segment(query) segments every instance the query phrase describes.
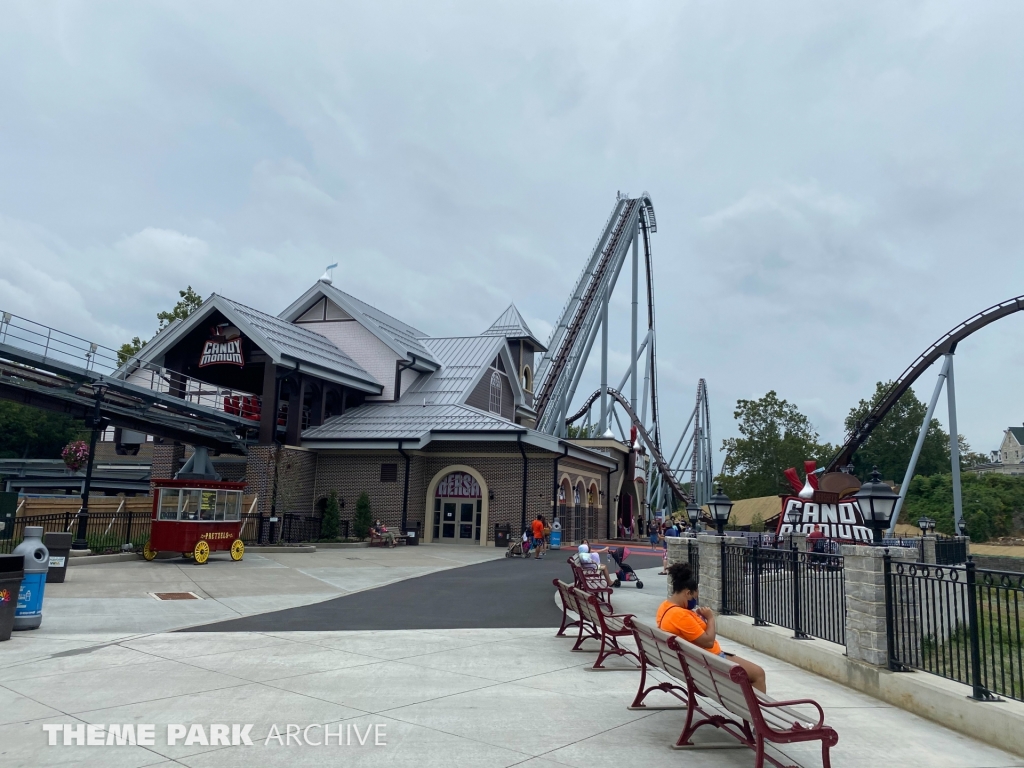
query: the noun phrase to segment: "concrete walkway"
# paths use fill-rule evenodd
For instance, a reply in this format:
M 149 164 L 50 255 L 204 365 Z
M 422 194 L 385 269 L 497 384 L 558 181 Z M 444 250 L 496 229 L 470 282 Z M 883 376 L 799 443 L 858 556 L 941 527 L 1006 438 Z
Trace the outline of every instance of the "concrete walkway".
M 678 737 L 683 717 L 680 711 L 632 712 L 626 708 L 639 682 L 636 671 L 589 672 L 593 654 L 570 652 L 571 639 L 555 638 L 552 628 L 491 628 L 369 631 L 124 633 L 132 622 L 111 612 L 108 632 L 71 633 L 59 621 L 0 645 L 0 765 L 11 768 L 63 765 L 117 767 L 178 765 L 215 768 L 278 766 L 522 766 L 542 767 L 749 768 L 754 756 L 747 750 L 673 751 L 669 745 Z M 1024 765 L 1024 761 L 729 641 L 729 648 L 767 668 L 769 692 L 777 697 L 810 697 L 820 701 L 841 739 L 832 753 L 835 768 L 873 768 L 883 765 L 936 768 L 1006 768 Z M 153 746 L 80 747 L 46 744 L 45 723 L 155 724 Z M 306 746 L 264 743 L 274 725 L 284 735 L 289 724 L 339 727 L 352 739 L 351 724 L 365 736 L 367 726 L 382 725 L 384 745 Z M 167 725 L 251 724 L 252 746 L 167 743 Z M 616 609 L 648 615 L 663 596 L 665 582 L 652 571 L 642 572 L 648 588 L 640 592 L 627 587 L 616 591 Z M 428 567 L 421 557 L 460 557 L 425 548 L 368 553 L 371 558 L 398 556 L 382 565 L 364 563 L 363 568 Z M 796 765 L 819 768 L 821 756 L 814 747 L 786 747 L 785 752 Z M 199 584 L 186 569 L 185 577 L 217 602 L 226 599 L 216 581 Z M 120 588 L 126 593 L 154 588 L 153 583 L 130 586 L 125 581 Z M 544 564 L 512 562 L 508 566 L 521 569 Z M 274 565 L 253 566 L 254 578 Z M 322 738 L 323 728 L 312 728 L 311 741 Z M 130 594 L 118 600 L 143 600 Z

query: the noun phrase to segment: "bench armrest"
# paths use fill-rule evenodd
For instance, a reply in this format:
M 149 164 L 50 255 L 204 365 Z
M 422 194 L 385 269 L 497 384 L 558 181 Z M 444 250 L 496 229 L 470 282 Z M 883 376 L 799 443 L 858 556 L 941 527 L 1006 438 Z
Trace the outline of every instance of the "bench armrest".
M 808 699 L 791 700 L 783 701 L 767 701 L 759 696 L 758 700 L 761 707 L 770 708 L 795 706 L 804 705 L 812 706 L 818 711 L 818 722 L 811 727 L 813 729 L 821 728 L 824 724 L 824 713 L 822 707 L 816 701 Z M 799 729 L 804 727 L 801 723 L 797 722 L 793 725 Z

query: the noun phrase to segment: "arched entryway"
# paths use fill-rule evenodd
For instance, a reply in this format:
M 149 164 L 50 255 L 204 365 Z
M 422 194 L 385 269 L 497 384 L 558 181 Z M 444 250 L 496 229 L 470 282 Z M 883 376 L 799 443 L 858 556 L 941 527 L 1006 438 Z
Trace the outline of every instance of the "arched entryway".
M 488 489 L 483 477 L 473 468 L 462 465 L 453 465 L 437 473 L 428 485 L 426 501 L 427 519 L 425 541 L 469 545 L 486 545 L 488 519 Z

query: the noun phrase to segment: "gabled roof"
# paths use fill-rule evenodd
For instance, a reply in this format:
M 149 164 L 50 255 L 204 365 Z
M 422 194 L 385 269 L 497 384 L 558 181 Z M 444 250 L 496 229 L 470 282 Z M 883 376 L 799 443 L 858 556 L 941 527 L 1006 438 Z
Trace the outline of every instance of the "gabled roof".
M 485 336 L 498 336 L 513 339 L 527 339 L 541 352 L 546 351 L 546 347 L 535 337 L 522 316 L 513 303 L 509 306 L 490 327 L 480 335 Z
M 1010 427 L 1008 430 L 1021 445 L 1024 445 L 1024 427 Z
M 404 323 L 382 311 L 340 290 L 325 280 L 320 280 L 309 289 L 277 317 L 292 324 L 322 296 L 326 296 L 329 300 L 346 311 L 354 320 L 360 323 L 403 359 L 411 360 L 414 358 L 427 363 L 426 370 L 437 366 L 437 362 L 421 341 L 428 338 L 427 334 Z
M 306 430 L 302 436 L 303 442 L 369 440 L 425 440 L 432 434 L 452 432 L 527 432 L 526 428 L 472 407 L 458 404 L 440 405 L 400 404 L 373 404 L 367 403 L 326 421 L 323 425 Z
M 440 369 L 414 383 L 401 398 L 420 403 L 451 404 L 463 402 L 480 376 L 482 369 L 486 369 L 505 345 L 505 339 L 498 337 L 468 337 L 438 338 L 423 339 L 423 343 L 440 363 Z
M 235 325 L 277 364 L 287 367 L 297 367 L 321 378 L 336 381 L 373 394 L 380 394 L 383 389 L 381 384 L 327 338 L 306 328 L 285 321 L 224 297 L 213 294 L 189 317 L 161 333 L 139 353 L 138 360 L 152 360 L 158 358 L 197 326 L 205 322 L 212 311 L 218 311 Z

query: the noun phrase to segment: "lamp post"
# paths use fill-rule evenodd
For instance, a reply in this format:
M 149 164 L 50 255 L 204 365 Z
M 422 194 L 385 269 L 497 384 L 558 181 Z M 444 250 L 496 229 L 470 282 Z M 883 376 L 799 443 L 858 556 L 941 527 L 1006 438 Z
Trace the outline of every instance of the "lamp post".
M 93 413 L 86 418 L 86 426 L 91 429 L 89 454 L 87 459 L 86 474 L 82 494 L 82 504 L 78 518 L 78 527 L 75 539 L 72 543 L 72 549 L 83 550 L 89 549 L 86 537 L 89 517 L 88 506 L 97 440 L 100 429 L 105 427 L 101 409 L 104 396 L 108 386 L 99 382 L 92 386 L 95 400 Z
M 927 535 L 936 528 L 936 521 L 926 516 L 923 516 L 919 519 L 918 524 L 923 536 Z
M 874 543 L 879 544 L 882 540 L 882 531 L 888 527 L 897 501 L 899 497 L 890 486 L 882 482 L 877 466 L 872 469 L 871 479 L 863 484 L 855 496 L 863 518 L 866 523 L 872 527 L 874 534 Z
M 686 506 L 685 510 L 692 529 L 696 532 L 697 530 L 697 525 L 700 519 L 701 513 L 701 507 L 697 505 L 695 501 L 691 500 L 689 504 Z
M 961 518 L 958 525 L 959 532 L 961 536 L 967 536 L 967 524 L 965 518 Z
M 721 486 L 718 486 L 716 492 L 709 500 L 708 504 L 712 517 L 716 523 L 718 535 L 723 537 L 724 533 L 724 527 L 729 518 L 733 504 L 729 497 L 723 493 Z

